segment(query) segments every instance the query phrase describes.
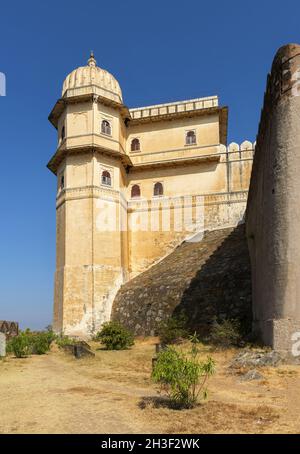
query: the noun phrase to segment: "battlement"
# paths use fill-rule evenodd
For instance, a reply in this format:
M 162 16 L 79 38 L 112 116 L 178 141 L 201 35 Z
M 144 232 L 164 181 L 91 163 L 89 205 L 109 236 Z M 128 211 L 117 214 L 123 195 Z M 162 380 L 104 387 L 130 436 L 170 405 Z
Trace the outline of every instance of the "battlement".
M 226 146 L 221 144 L 219 148 L 219 152 L 222 153 L 227 154 L 230 161 L 236 160 L 253 159 L 255 152 L 256 142 L 251 143 L 253 142 L 246 140 L 239 144 L 235 142 L 231 142 L 226 148 Z
M 211 97 L 197 98 L 193 99 L 168 103 L 147 106 L 129 109 L 129 111 L 133 120 L 138 119 L 146 118 L 148 119 L 152 117 L 185 112 L 190 112 L 204 109 L 215 108 L 219 106 L 218 96 L 213 96 Z

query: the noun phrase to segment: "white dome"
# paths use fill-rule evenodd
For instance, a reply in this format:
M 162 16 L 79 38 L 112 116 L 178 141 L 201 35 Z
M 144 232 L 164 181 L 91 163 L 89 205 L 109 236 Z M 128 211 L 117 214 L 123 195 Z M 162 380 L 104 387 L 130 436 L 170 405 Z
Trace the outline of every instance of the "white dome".
M 105 97 L 113 100 L 122 103 L 122 92 L 118 81 L 107 71 L 97 66 L 93 53 L 91 53 L 87 66 L 77 68 L 70 73 L 63 82 L 62 96 L 67 95 L 67 90 L 81 88 L 91 86 L 97 87 L 101 90 L 100 94 Z

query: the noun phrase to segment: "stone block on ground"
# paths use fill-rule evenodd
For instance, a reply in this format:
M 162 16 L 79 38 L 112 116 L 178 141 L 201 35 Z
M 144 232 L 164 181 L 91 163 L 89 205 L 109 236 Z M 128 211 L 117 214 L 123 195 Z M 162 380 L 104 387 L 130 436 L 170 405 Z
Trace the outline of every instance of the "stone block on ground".
M 4 333 L 0 332 L 0 357 L 5 357 L 6 355 L 6 335 Z
M 275 367 L 283 363 L 284 359 L 278 352 L 274 351 L 255 350 L 251 351 L 252 350 L 247 350 L 239 353 L 232 361 L 230 365 L 230 369 L 239 369 L 243 368 L 246 369 L 250 368 L 252 369 L 262 367 Z
M 79 342 L 74 342 L 74 343 L 63 346 L 63 350 L 67 353 L 71 354 L 77 358 L 78 359 L 85 357 L 94 357 L 96 353 L 92 352 L 90 345 L 87 342 L 83 341 L 77 341 Z
M 250 370 L 241 376 L 241 380 L 244 381 L 256 380 L 260 380 L 264 379 L 264 376 L 259 372 L 255 369 L 251 369 L 253 370 Z

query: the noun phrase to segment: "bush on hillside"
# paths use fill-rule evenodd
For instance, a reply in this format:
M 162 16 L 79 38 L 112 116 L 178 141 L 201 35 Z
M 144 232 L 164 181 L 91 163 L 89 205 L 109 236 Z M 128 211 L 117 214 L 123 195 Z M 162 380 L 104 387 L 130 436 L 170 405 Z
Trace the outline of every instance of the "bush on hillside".
M 128 348 L 134 344 L 134 337 L 133 333 L 126 328 L 117 321 L 110 321 L 103 324 L 101 331 L 97 332 L 96 339 L 99 341 L 105 346 L 107 350 L 123 350 Z

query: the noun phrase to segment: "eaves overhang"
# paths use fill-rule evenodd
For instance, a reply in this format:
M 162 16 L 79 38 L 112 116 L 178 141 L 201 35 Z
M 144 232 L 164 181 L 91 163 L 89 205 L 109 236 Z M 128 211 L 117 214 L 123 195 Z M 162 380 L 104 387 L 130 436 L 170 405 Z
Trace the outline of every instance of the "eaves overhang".
M 69 104 L 74 104 L 83 102 L 88 101 L 93 101 L 97 100 L 99 103 L 119 109 L 124 120 L 130 119 L 130 112 L 126 106 L 110 99 L 94 93 L 89 93 L 75 96 L 65 96 L 59 99 L 54 106 L 48 117 L 48 119 L 57 130 L 58 124 L 58 119 L 62 114 L 65 108 Z
M 114 157 L 120 160 L 124 166 L 125 170 L 133 165 L 131 160 L 129 156 L 123 153 L 116 151 L 94 144 L 89 144 L 89 145 L 69 147 L 67 148 L 63 145 L 59 147 L 48 163 L 46 167 L 56 175 L 58 170 L 59 166 L 66 157 L 71 154 L 76 154 L 90 152 L 104 154 L 104 155 Z
M 220 154 L 208 154 L 210 155 L 205 155 L 193 157 L 185 158 L 177 158 L 170 160 L 164 160 L 148 162 L 144 163 L 135 164 L 129 169 L 132 171 L 167 167 L 170 168 L 170 167 L 187 166 L 201 163 L 212 162 L 219 163 L 221 156 Z

